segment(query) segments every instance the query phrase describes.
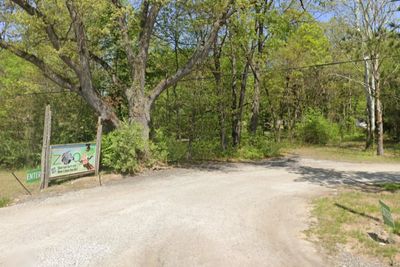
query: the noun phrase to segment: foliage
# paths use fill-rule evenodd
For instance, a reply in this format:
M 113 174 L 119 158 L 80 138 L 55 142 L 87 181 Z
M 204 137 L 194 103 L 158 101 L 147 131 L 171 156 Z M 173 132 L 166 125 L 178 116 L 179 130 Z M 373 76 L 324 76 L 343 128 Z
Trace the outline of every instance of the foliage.
M 122 122 L 122 124 L 119 128 L 104 136 L 102 143 L 102 165 L 117 172 L 128 173 L 135 173 L 141 170 L 145 167 L 150 167 L 161 161 L 165 161 L 167 157 L 167 153 L 163 150 L 164 144 L 158 146 L 151 142 L 152 141 L 146 142 L 142 137 L 142 130 L 139 125 L 134 123 Z
M 10 201 L 9 199 L 5 198 L 1 197 L 3 198 L 0 198 L 0 208 L 7 206 Z
M 236 1 L 236 12 L 221 29 L 204 62 L 200 63 L 183 79 L 159 95 L 151 110 L 151 141 L 148 145 L 137 140 L 124 149 L 133 159 L 114 149 L 115 157 L 122 157 L 118 164 L 113 164 L 110 157 L 108 164 L 126 172 L 135 172 L 158 161 L 178 162 L 185 160 L 205 160 L 225 158 L 258 159 L 277 155 L 283 143 L 294 143 L 296 137 L 307 144 L 334 144 L 337 148 L 329 147 L 327 151 L 339 157 L 344 155 L 361 160 L 375 160 L 371 151 L 363 151 L 363 145 L 348 149 L 342 147 L 344 141 L 365 140 L 365 129 L 355 128 L 355 120 L 367 121 L 363 62 L 342 63 L 350 59 L 363 59 L 359 33 L 347 13 L 323 22 L 297 5 L 288 5 L 283 1 L 258 1 Z M 70 89 L 52 83 L 42 71 L 3 48 L 0 53 L 0 166 L 11 168 L 26 166 L 37 166 L 40 160 L 43 125 L 44 106 L 49 103 L 53 109 L 52 144 L 94 141 L 98 113 L 91 109 L 79 89 L 76 93 L 54 93 Z M 129 118 L 130 108 L 125 89 L 133 85 L 132 68 L 128 63 L 125 43 L 118 19 L 125 11 L 130 43 L 134 53 L 140 51 L 138 40 L 142 24 L 140 15 L 144 1 L 122 1 L 124 7 L 120 10 L 109 1 L 95 1 L 82 0 L 75 1 L 86 32 L 87 48 L 93 55 L 89 58 L 94 90 L 108 104 L 119 118 Z M 160 1 L 160 9 L 149 45 L 149 57 L 145 65 L 144 98 L 163 79 L 173 74 L 188 62 L 199 43 L 204 42 L 212 23 L 228 1 Z M 0 3 L 0 27 L 7 24 L 2 40 L 41 59 L 51 70 L 80 87 L 76 73 L 62 60 L 69 57 L 75 65 L 81 65 L 71 18 L 65 2 L 40 1 L 37 7 L 45 17 L 30 16 L 18 6 L 7 0 Z M 400 68 L 398 68 L 399 40 L 394 36 L 388 41 L 382 41 L 381 85 L 385 132 L 387 138 L 386 155 L 400 154 Z M 59 50 L 54 48 L 47 35 L 42 18 L 54 27 L 61 41 Z M 121 135 L 131 137 L 123 128 L 105 137 L 105 143 L 124 146 Z M 257 103 L 259 113 L 255 133 L 248 133 Z M 152 156 L 141 160 L 142 147 L 147 146 Z M 239 142 L 234 142 L 234 133 L 239 134 Z M 141 138 L 133 129 L 133 138 Z M 328 8 L 338 8 L 333 2 Z M 106 131 L 113 130 L 106 125 Z
M 168 144 L 166 140 L 165 136 L 161 129 L 157 130 L 156 130 L 154 138 L 150 141 L 148 141 L 151 154 L 151 156 L 149 159 L 148 165 L 153 165 L 165 163 L 169 160 Z
M 234 153 L 235 157 L 242 159 L 252 159 L 250 160 L 264 159 L 270 157 L 275 157 L 280 155 L 280 151 L 281 145 L 275 142 L 270 138 L 263 135 L 259 134 L 254 136 L 247 136 L 243 138 L 243 142 L 238 150 Z
M 382 187 L 384 190 L 389 191 L 395 192 L 400 190 L 400 183 L 384 183 L 386 184 L 381 184 L 380 187 Z
M 336 124 L 329 121 L 325 118 L 321 112 L 310 109 L 304 117 L 302 122 L 298 126 L 297 130 L 300 138 L 303 142 L 310 144 L 320 144 L 324 145 L 328 143 L 328 142 L 337 141 L 339 132 L 338 127 Z
M 400 220 L 396 221 L 395 222 L 395 226 L 393 230 L 393 233 L 399 235 L 400 235 Z
M 73 93 L 62 93 L 58 87 L 48 83 L 45 79 L 33 66 L 5 51 L 0 51 L 0 71 L 1 75 L 0 82 L 0 166 L 14 169 L 26 166 L 37 166 L 40 161 L 44 114 L 45 105 L 50 104 L 53 114 L 51 143 L 73 143 L 90 141 L 94 139 L 95 133 L 96 118 L 91 109 L 83 102 L 79 96 Z

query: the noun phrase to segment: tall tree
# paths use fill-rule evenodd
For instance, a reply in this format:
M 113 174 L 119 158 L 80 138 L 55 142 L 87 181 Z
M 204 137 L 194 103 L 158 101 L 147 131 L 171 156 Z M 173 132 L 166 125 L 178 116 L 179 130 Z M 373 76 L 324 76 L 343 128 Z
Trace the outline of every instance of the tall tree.
M 385 57 L 384 48 L 391 35 L 389 28 L 390 24 L 396 24 L 397 17 L 395 16 L 395 12 L 398 8 L 396 1 L 386 0 L 354 0 L 352 1 L 345 1 L 339 6 L 341 13 L 345 15 L 347 20 L 354 26 L 358 33 L 358 46 L 364 59 L 364 86 L 367 99 L 367 108 L 369 120 L 369 129 L 366 144 L 367 149 L 372 144 L 374 136 L 374 132 L 376 133 L 377 155 L 384 155 L 383 140 L 384 135 L 383 120 L 383 109 L 381 99 L 382 84 L 381 77 L 381 71 L 382 61 Z
M 255 11 L 254 18 L 254 25 L 256 44 L 256 50 L 254 58 L 252 65 L 252 70 L 254 77 L 254 89 L 252 105 L 252 113 L 250 123 L 250 131 L 255 134 L 258 126 L 260 109 L 261 80 L 261 75 L 262 63 L 265 62 L 264 55 L 264 51 L 265 43 L 267 39 L 269 30 L 265 29 L 266 25 L 266 17 L 267 13 L 271 8 L 273 4 L 273 0 L 269 1 L 256 1 L 254 9 Z
M 112 82 L 115 86 L 122 88 L 127 101 L 130 120 L 141 125 L 143 129 L 143 136 L 146 140 L 149 135 L 149 125 L 151 118 L 151 108 L 160 94 L 186 76 L 201 62 L 207 57 L 221 26 L 225 24 L 234 11 L 234 0 L 215 2 L 208 15 L 210 23 L 204 25 L 204 29 L 209 28 L 208 33 L 203 38 L 199 40 L 191 56 L 179 69 L 160 80 L 148 90 L 146 71 L 149 60 L 149 51 L 154 30 L 159 12 L 166 5 L 166 1 L 156 1 L 144 0 L 138 5 L 125 4 L 117 0 L 96 2 L 73 0 L 67 0 L 64 5 L 60 3 L 53 4 L 49 1 L 11 0 L 19 7 L 2 12 L 1 18 L 7 26 L 0 40 L 0 47 L 6 49 L 35 65 L 50 79 L 61 87 L 79 93 L 96 112 L 115 126 L 119 125 L 119 119 L 112 106 L 101 95 L 95 84 L 94 75 L 94 63 L 100 66 L 113 77 Z M 121 82 L 115 74 L 115 68 L 112 61 L 101 57 L 106 53 L 99 43 L 91 41 L 95 39 L 101 42 L 107 39 L 103 32 L 99 39 L 92 37 L 100 25 L 93 23 L 90 13 L 95 15 L 105 13 L 111 15 L 106 19 L 107 25 L 111 25 L 112 30 L 118 29 L 119 33 L 118 43 L 124 51 L 127 63 L 129 82 Z M 196 9 L 187 11 L 195 14 Z M 194 8 L 189 2 L 187 8 Z M 180 1 L 172 2 L 179 6 Z M 21 20 L 18 15 L 23 15 Z M 47 53 L 42 53 L 45 48 Z

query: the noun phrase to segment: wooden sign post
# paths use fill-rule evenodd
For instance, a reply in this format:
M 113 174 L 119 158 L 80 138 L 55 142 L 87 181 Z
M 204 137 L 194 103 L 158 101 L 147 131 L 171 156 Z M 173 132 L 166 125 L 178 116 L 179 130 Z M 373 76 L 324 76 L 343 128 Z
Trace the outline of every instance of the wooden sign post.
M 101 147 L 102 133 L 102 120 L 100 116 L 98 119 L 97 129 L 96 144 L 96 149 L 95 168 L 95 175 L 99 177 L 99 182 L 101 186 L 101 181 L 99 172 L 100 164 Z
M 50 151 L 51 126 L 51 110 L 50 105 L 47 105 L 45 111 L 44 127 L 43 134 L 42 150 L 41 161 L 41 184 L 40 189 L 44 189 L 48 187 L 49 179 L 49 171 L 50 161 L 49 157 Z
M 102 121 L 101 117 L 98 118 L 96 144 L 92 143 L 61 144 L 59 145 L 50 145 L 51 135 L 51 123 L 52 113 L 49 105 L 46 106 L 44 125 L 42 150 L 40 178 L 41 182 L 40 189 L 44 189 L 48 187 L 49 181 L 66 177 L 86 175 L 90 173 L 95 173 L 95 175 L 99 177 L 100 186 L 101 184 L 99 169 L 100 167 L 101 142 L 102 136 Z

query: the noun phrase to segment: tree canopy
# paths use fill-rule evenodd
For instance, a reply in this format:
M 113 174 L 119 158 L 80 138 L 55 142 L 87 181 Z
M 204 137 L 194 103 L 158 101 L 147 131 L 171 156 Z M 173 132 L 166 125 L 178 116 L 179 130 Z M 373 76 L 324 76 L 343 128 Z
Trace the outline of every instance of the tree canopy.
M 341 140 L 357 136 L 365 139 L 367 148 L 376 144 L 378 154 L 383 154 L 383 139 L 393 142 L 400 142 L 400 104 L 398 50 L 399 44 L 397 11 L 399 4 L 390 0 L 334 1 L 294 1 L 258 0 L 251 1 L 231 0 L 198 1 L 150 0 L 134 1 L 112 0 L 89 1 L 85 0 L 0 0 L 0 93 L 1 165 L 36 164 L 39 158 L 44 104 L 51 103 L 55 108 L 54 142 L 77 142 L 94 138 L 95 116 L 101 116 L 108 126 L 108 130 L 118 129 L 121 124 L 139 124 L 143 139 L 164 144 L 172 160 L 195 158 L 211 158 L 239 152 L 251 157 L 255 154 L 269 155 L 280 142 L 302 140 L 306 122 L 328 121 L 321 126 L 325 128 L 332 126 Z

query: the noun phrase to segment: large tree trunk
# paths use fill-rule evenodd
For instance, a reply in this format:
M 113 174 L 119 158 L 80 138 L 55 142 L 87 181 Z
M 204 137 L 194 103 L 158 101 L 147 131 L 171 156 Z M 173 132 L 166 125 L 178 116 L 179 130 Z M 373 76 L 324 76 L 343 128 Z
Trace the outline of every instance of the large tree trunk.
M 143 139 L 148 141 L 149 137 L 150 130 L 151 112 L 151 106 L 149 102 L 142 98 L 137 98 L 135 102 L 131 104 L 130 102 L 129 105 L 129 112 L 130 122 L 137 123 L 142 129 L 143 135 Z
M 155 101 L 162 92 L 175 84 L 189 73 L 208 56 L 210 48 L 217 37 L 220 27 L 226 23 L 228 19 L 235 11 L 235 0 L 230 0 L 221 14 L 210 27 L 210 32 L 207 38 L 201 41 L 188 61 L 172 75 L 161 81 L 149 92 L 145 94 L 145 73 L 148 60 L 148 52 L 153 31 L 159 11 L 166 3 L 160 1 L 142 0 L 140 6 L 140 11 L 135 14 L 128 14 L 131 9 L 124 6 L 130 1 L 110 0 L 118 11 L 116 21 L 119 25 L 120 43 L 125 52 L 132 82 L 131 86 L 125 90 L 128 103 L 130 121 L 139 123 L 143 128 L 143 137 L 147 140 L 149 136 L 150 110 Z M 91 60 L 97 63 L 107 72 L 113 76 L 112 81 L 116 87 L 122 88 L 111 65 L 107 62 L 96 56 L 89 49 L 84 25 L 79 10 L 80 6 L 76 5 L 76 1 L 69 0 L 65 1 L 72 21 L 71 27 L 75 32 L 77 52 L 66 55 L 63 50 L 63 46 L 66 42 L 57 36 L 64 30 L 54 28 L 57 26 L 53 21 L 49 21 L 47 16 L 30 1 L 12 0 L 30 16 L 36 17 L 47 36 L 47 41 L 57 53 L 53 55 L 58 58 L 77 76 L 72 78 L 60 73 L 57 68 L 53 68 L 42 59 L 35 55 L 22 50 L 0 38 L 0 47 L 8 50 L 16 55 L 37 66 L 43 73 L 47 77 L 61 87 L 81 94 L 86 101 L 106 120 L 110 121 L 114 126 L 118 126 L 119 121 L 111 106 L 101 98 L 94 85 L 91 70 Z M 138 20 L 139 35 L 132 39 L 130 26 L 128 22 L 132 20 L 129 15 L 135 16 L 134 20 Z M 75 81 L 79 79 L 79 84 Z
M 145 97 L 145 74 L 147 59 L 147 51 L 142 51 L 139 55 L 135 60 L 133 81 L 131 87 L 126 90 L 126 96 L 128 101 L 129 109 L 129 116 L 130 122 L 136 123 L 142 128 L 143 132 L 143 136 L 144 140 L 148 140 L 150 131 L 150 116 L 151 104 L 149 100 Z
M 219 18 L 212 25 L 211 31 L 203 45 L 199 45 L 188 61 L 172 75 L 161 81 L 146 95 L 144 91 L 145 85 L 145 74 L 148 57 L 148 52 L 151 36 L 158 12 L 160 8 L 159 3 L 151 4 L 151 1 L 144 1 L 145 5 L 142 10 L 143 16 L 141 24 L 142 29 L 139 38 L 139 51 L 134 61 L 133 72 L 133 82 L 131 87 L 126 92 L 128 100 L 130 112 L 130 119 L 142 125 L 143 129 L 143 136 L 146 141 L 149 137 L 150 111 L 156 100 L 163 91 L 174 85 L 180 80 L 187 75 L 201 62 L 207 57 L 210 49 L 218 36 L 219 28 L 225 24 L 228 18 L 232 15 L 234 11 L 233 7 L 234 1 L 230 0 L 225 10 Z M 126 50 L 131 50 L 131 47 L 127 47 Z

